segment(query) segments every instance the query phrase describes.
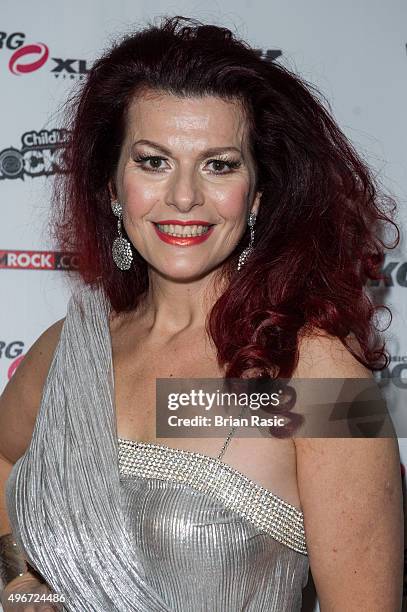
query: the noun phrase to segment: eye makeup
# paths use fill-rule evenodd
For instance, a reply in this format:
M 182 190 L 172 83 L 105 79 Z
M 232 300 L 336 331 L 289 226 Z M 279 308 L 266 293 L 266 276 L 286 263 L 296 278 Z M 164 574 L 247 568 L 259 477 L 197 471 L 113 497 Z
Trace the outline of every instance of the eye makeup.
M 149 167 L 145 164 L 150 163 L 154 164 L 166 161 L 166 158 L 155 155 L 151 155 L 135 154 L 133 157 L 133 161 L 141 166 L 145 170 L 149 172 L 161 172 L 165 171 L 165 168 L 161 168 L 156 165 Z M 217 164 L 227 168 L 226 172 L 221 170 L 212 170 L 211 173 L 216 175 L 227 174 L 239 168 L 242 164 L 241 160 L 232 159 L 227 156 L 219 156 L 219 157 L 208 160 L 206 165 Z

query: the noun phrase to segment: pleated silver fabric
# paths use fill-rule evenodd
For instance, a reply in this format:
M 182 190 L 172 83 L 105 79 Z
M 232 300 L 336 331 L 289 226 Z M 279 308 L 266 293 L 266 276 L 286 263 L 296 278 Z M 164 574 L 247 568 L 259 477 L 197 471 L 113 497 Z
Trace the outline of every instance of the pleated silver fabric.
M 156 479 L 136 478 L 122 475 L 126 524 L 139 550 L 148 581 L 170 605 L 171 609 L 181 612 L 297 612 L 301 611 L 302 591 L 308 577 L 308 562 L 307 558 L 275 540 L 249 523 L 246 519 L 225 508 L 223 504 L 195 490 L 173 482 Z
M 24 551 L 29 562 L 44 578 L 52 590 L 65 596 L 64 610 L 71 612 L 124 612 L 187 611 L 236 612 L 251 611 L 298 612 L 301 607 L 302 589 L 308 578 L 308 557 L 278 541 L 217 499 L 186 484 L 158 478 L 123 474 L 118 461 L 119 452 L 114 405 L 112 357 L 108 318 L 110 306 L 101 289 L 87 287 L 72 295 L 58 346 L 49 371 L 31 442 L 26 452 L 14 466 L 6 485 L 6 503 L 14 536 Z

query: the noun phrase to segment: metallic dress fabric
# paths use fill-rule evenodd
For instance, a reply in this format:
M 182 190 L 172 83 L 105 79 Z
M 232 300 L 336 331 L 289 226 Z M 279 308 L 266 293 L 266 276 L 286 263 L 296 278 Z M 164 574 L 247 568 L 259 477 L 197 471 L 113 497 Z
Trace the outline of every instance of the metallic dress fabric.
M 84 287 L 71 297 L 60 339 L 47 378 L 30 445 L 14 466 L 6 485 L 6 503 L 14 537 L 24 551 L 28 561 L 43 577 L 53 591 L 65 596 L 64 610 L 71 612 L 261 612 L 298 612 L 301 608 L 302 590 L 308 579 L 309 568 L 302 512 L 222 461 L 225 445 L 217 458 L 165 446 L 118 438 L 114 405 L 114 387 L 109 319 L 110 305 L 101 288 Z

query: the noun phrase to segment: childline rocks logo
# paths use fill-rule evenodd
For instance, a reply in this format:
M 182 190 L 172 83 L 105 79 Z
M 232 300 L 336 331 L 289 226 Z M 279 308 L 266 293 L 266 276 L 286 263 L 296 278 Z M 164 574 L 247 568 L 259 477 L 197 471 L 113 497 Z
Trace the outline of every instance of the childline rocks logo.
M 68 78 L 72 79 L 77 78 L 82 79 L 88 73 L 87 62 L 83 59 L 69 59 L 54 57 L 50 58 L 50 52 L 48 47 L 45 43 L 39 42 L 25 44 L 26 34 L 21 32 L 8 33 L 3 31 L 0 34 L 0 49 L 9 49 L 12 53 L 8 63 L 9 71 L 14 75 L 19 76 L 37 71 L 42 68 L 49 60 L 55 64 L 50 71 L 56 78 Z
M 407 355 L 390 355 L 390 362 L 388 367 L 376 373 L 378 380 L 384 384 L 390 381 L 400 388 L 407 389 Z
M 386 260 L 385 264 L 380 271 L 384 278 L 377 280 L 369 280 L 367 284 L 368 287 L 377 288 L 385 288 L 397 286 L 403 287 L 407 287 L 407 261 L 390 261 Z
M 67 129 L 56 129 L 50 130 L 43 129 L 39 132 L 34 130 L 24 133 L 21 137 L 22 147 L 19 149 L 12 147 L 6 148 L 0 151 L 0 179 L 24 179 L 25 175 L 32 177 L 47 176 L 58 173 L 64 172 L 64 155 L 65 147 L 69 139 L 70 133 Z
M 72 253 L 49 251 L 32 251 L 10 250 L 0 250 L 0 269 L 21 269 L 44 270 L 58 270 L 69 271 L 78 269 L 78 259 L 76 254 Z

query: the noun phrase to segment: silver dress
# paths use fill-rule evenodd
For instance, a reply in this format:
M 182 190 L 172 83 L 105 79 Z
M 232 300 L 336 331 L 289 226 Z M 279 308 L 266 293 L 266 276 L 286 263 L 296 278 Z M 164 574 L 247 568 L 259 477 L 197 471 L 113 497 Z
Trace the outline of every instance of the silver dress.
M 247 612 L 298 612 L 301 608 L 302 590 L 308 579 L 309 568 L 302 512 L 251 480 L 222 460 L 231 432 L 216 458 L 159 444 L 118 439 L 114 406 L 114 387 L 109 319 L 110 306 L 101 289 L 86 287 L 74 294 L 70 300 L 61 336 L 50 367 L 31 441 L 27 451 L 15 464 L 6 485 L 6 501 L 13 534 L 25 553 L 28 562 L 41 574 L 52 590 L 65 598 L 63 609 L 70 612 Z

